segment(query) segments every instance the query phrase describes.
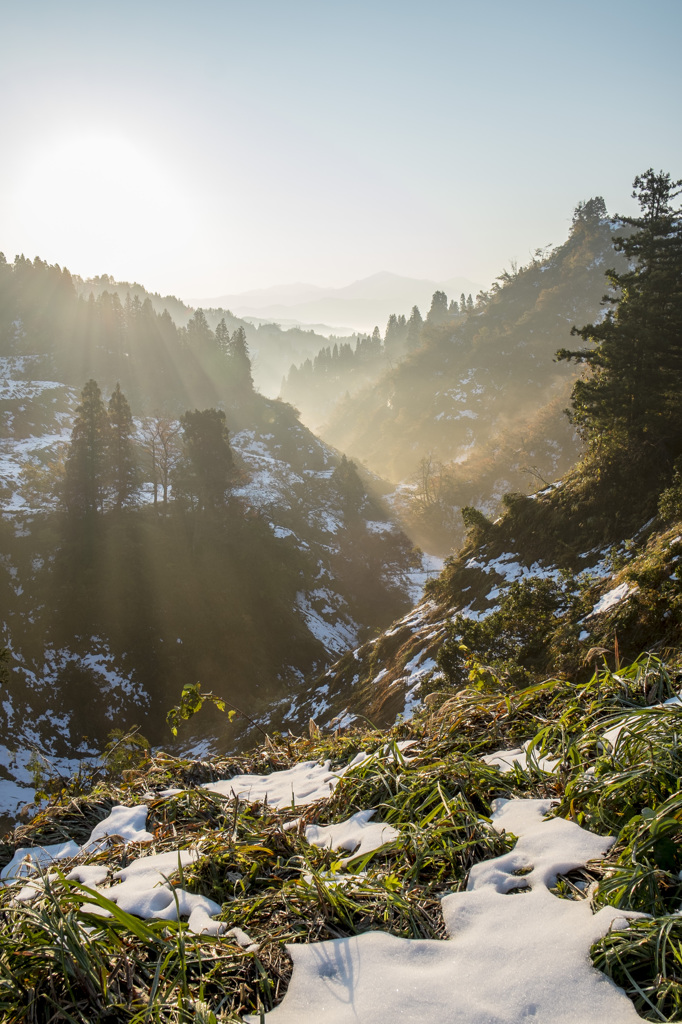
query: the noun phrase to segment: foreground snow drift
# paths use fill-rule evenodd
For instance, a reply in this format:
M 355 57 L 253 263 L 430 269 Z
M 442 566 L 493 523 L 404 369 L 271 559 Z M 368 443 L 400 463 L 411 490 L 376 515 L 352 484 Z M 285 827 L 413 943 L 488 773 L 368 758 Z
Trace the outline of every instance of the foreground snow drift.
M 379 931 L 315 944 L 287 946 L 295 965 L 292 980 L 282 1004 L 265 1017 L 274 1024 L 350 1024 L 357 1021 L 385 1024 L 432 1021 L 441 1024 L 523 1024 L 531 1018 L 535 1024 L 627 1024 L 641 1019 L 624 993 L 590 965 L 588 949 L 616 923 L 624 927 L 623 913 L 607 906 L 594 916 L 588 902 L 557 899 L 548 889 L 558 875 L 607 852 L 614 839 L 595 835 L 564 819 L 543 820 L 551 801 L 497 801 L 493 822 L 494 828 L 514 831 L 520 838 L 513 852 L 474 867 L 467 891 L 446 896 L 441 903 L 450 940 L 444 941 L 402 939 Z M 259 1017 L 249 1016 L 245 1020 L 258 1024 Z

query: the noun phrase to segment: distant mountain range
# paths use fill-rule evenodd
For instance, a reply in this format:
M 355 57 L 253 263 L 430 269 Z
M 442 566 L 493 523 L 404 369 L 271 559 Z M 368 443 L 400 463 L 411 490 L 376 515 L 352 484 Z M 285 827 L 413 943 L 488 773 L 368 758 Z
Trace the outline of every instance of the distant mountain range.
M 192 298 L 187 301 L 196 308 L 225 308 L 242 317 L 256 317 L 277 322 L 296 321 L 305 324 L 338 324 L 349 330 L 371 331 L 376 324 L 383 330 L 390 313 L 409 315 L 412 306 L 417 305 L 424 316 L 429 309 L 433 292 L 437 290 L 445 291 L 449 298 L 459 298 L 461 293 L 476 295 L 482 286 L 466 278 L 456 277 L 443 281 L 411 278 L 387 272 L 381 272 L 339 288 L 325 288 L 303 283 L 296 283 L 206 298 Z

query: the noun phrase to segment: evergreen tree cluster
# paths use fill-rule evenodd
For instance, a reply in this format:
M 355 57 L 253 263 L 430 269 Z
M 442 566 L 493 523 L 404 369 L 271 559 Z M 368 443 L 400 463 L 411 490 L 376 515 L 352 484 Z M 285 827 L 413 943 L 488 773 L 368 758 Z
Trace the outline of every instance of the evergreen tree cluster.
M 299 407 L 307 418 L 314 420 L 324 416 L 342 398 L 373 382 L 385 371 L 419 349 L 434 334 L 455 326 L 474 308 L 473 297 L 462 295 L 459 303 L 455 298 L 449 302 L 445 292 L 435 291 L 430 308 L 425 321 L 417 305 L 413 306 L 409 318 L 402 314 L 390 314 L 383 337 L 377 325 L 370 335 L 357 335 L 354 349 L 351 343 L 335 340 L 333 345 L 321 348 L 315 357 L 307 359 L 299 365 L 292 365 L 282 384 L 281 396 Z
M 111 389 L 118 380 L 136 411 L 164 407 L 178 413 L 190 404 L 215 404 L 226 399 L 244 401 L 254 389 L 245 329 L 240 325 L 230 335 L 224 317 L 213 332 L 202 309 L 195 310 L 184 327 L 178 327 L 166 309 L 157 313 L 150 296 L 127 292 L 122 302 L 118 287 L 108 290 L 104 276 L 87 296 L 80 291 L 84 284 L 58 265 L 51 266 L 37 257 L 34 261 L 19 255 L 11 265 L 0 253 L 0 356 L 39 357 L 43 373 L 75 387 L 88 378 L 102 381 Z
M 601 320 L 572 331 L 591 346 L 577 350 L 560 349 L 558 359 L 581 362 L 591 370 L 590 375 L 577 381 L 573 391 L 571 417 L 593 449 L 603 454 L 625 452 L 628 458 L 657 458 L 669 464 L 682 455 L 682 227 L 682 210 L 674 202 L 682 192 L 682 181 L 672 181 L 669 173 L 648 170 L 634 179 L 632 196 L 639 201 L 641 216 L 619 218 L 623 229 L 614 240 L 615 249 L 626 257 L 627 265 L 620 271 L 609 269 L 606 274 L 610 289 L 603 299 L 607 311 Z
M 515 450 L 527 450 L 530 465 L 539 464 L 539 472 L 552 480 L 557 468 L 551 444 L 542 460 L 532 454 L 548 444 L 536 435 L 535 424 L 551 404 L 559 424 L 549 439 L 567 440 L 569 465 L 577 453 L 573 429 L 561 419 L 575 375 L 567 365 L 554 362 L 554 354 L 565 341 L 572 325 L 598 314 L 604 289 L 604 268 L 610 265 L 625 269 L 625 257 L 612 249 L 613 224 L 599 196 L 579 206 L 568 238 L 560 247 L 537 249 L 527 265 L 503 270 L 490 289 L 475 296 L 461 296 L 455 305 L 442 293 L 435 294 L 421 330 L 419 349 L 386 370 L 370 386 L 341 399 L 326 415 L 324 437 L 334 446 L 353 455 L 378 474 L 395 482 L 413 477 L 424 455 L 448 468 L 455 461 L 454 474 L 462 482 L 456 506 L 479 502 L 478 482 L 487 477 L 480 491 L 493 493 L 499 480 L 507 481 L 506 488 L 523 490 L 529 481 L 508 463 Z
M 158 489 L 162 487 L 163 505 L 167 509 L 170 486 L 178 510 L 199 512 L 215 511 L 226 506 L 230 486 L 235 477 L 235 463 L 230 445 L 225 413 L 214 408 L 185 412 L 178 422 L 162 416 L 148 417 L 137 432 L 128 402 L 117 383 L 106 406 L 98 383 L 93 378 L 85 384 L 77 411 L 66 461 L 62 497 L 65 510 L 74 517 L 83 517 L 110 510 L 119 510 L 139 504 L 141 482 L 151 482 L 153 489 L 155 507 L 158 503 Z
M 96 381 L 92 379 L 85 384 L 77 410 L 65 470 L 63 498 L 66 509 L 72 514 L 80 516 L 100 512 L 110 505 L 118 509 L 130 503 L 137 484 L 137 462 L 134 449 L 132 416 L 129 405 L 118 384 L 112 394 L 107 408 L 104 403 L 100 389 Z

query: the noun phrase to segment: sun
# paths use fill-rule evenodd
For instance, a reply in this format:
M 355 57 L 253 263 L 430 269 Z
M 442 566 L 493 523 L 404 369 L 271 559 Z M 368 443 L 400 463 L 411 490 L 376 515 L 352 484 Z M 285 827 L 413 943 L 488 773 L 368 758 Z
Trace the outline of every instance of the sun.
M 122 257 L 142 252 L 149 257 L 163 254 L 173 239 L 177 242 L 177 227 L 186 211 L 181 192 L 174 182 L 170 170 L 156 157 L 122 134 L 92 133 L 65 138 L 36 153 L 15 196 L 15 211 L 30 238 L 47 251 L 61 251 L 74 264 L 92 266 L 93 260 L 103 267 L 118 263 Z

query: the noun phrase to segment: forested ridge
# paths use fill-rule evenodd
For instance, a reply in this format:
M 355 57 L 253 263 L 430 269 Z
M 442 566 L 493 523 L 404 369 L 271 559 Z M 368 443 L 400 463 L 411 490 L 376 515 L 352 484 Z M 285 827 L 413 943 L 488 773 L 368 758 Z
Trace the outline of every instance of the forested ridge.
M 635 659 L 645 647 L 677 650 L 680 625 L 679 520 L 682 513 L 678 366 L 681 323 L 682 250 L 677 185 L 666 175 L 650 171 L 636 179 L 634 193 L 641 205 L 641 217 L 630 219 L 631 232 L 616 244 L 628 254 L 627 270 L 607 270 L 606 314 L 573 332 L 588 343 L 584 348 L 559 350 L 557 358 L 587 361 L 594 370 L 574 382 L 570 416 L 583 438 L 583 455 L 562 480 L 531 495 L 510 491 L 502 497 L 502 515 L 495 520 L 475 506 L 463 506 L 460 512 L 467 542 L 447 559 L 442 574 L 427 585 L 427 601 L 379 640 L 344 658 L 300 699 L 300 715 L 319 704 L 319 685 L 325 686 L 325 715 L 332 716 L 350 703 L 377 722 L 390 722 L 409 692 L 412 704 L 444 675 L 455 688 L 464 681 L 469 650 L 513 681 L 538 682 L 557 672 L 575 679 L 590 673 L 595 657 L 615 650 L 617 658 Z M 607 614 L 591 614 L 609 587 L 618 593 Z M 385 669 L 379 686 L 373 685 L 379 663 Z
M 32 744 L 70 766 L 81 753 L 103 747 L 112 728 L 139 725 L 153 741 L 162 736 L 157 714 L 191 676 L 229 697 L 251 717 L 359 638 L 409 607 L 413 573 L 420 570 L 420 558 L 350 463 L 313 437 L 288 404 L 262 396 L 255 388 L 245 326 L 230 327 L 223 317 L 212 330 L 202 310 L 194 311 L 183 328 L 129 292 L 123 303 L 107 278 L 97 295 L 80 296 L 68 270 L 21 258 L 0 265 L 1 381 L 0 456 L 2 641 L 9 651 L 10 677 L 2 711 L 5 739 L 23 752 L 2 771 L 8 807 L 16 805 L 30 779 L 26 766 Z M 200 726 L 209 743 L 224 729 L 238 737 L 244 726 L 221 721 Z
M 226 333 L 232 338 L 237 331 L 251 352 L 258 389 L 275 396 L 283 374 L 293 358 L 315 355 L 327 340 L 311 330 L 297 328 L 283 329 L 277 324 L 254 325 L 223 309 L 192 309 L 173 296 L 162 297 L 133 282 L 117 282 L 108 273 L 86 280 L 61 265 L 17 255 L 11 263 L 0 253 L 0 355 L 41 357 L 34 369 L 41 367 L 45 377 L 79 387 L 90 377 L 111 388 L 119 380 L 135 411 L 152 411 L 159 402 L 181 408 L 214 402 L 229 375 L 223 356 L 228 352 Z
M 347 394 L 342 375 L 335 386 L 336 406 L 331 403 L 328 389 L 343 361 L 340 346 L 338 360 L 318 360 L 309 375 L 300 367 L 294 381 L 303 383 L 297 395 L 289 377 L 284 392 L 305 414 L 311 403 L 324 395 L 329 411 L 319 430 L 321 436 L 387 480 L 403 485 L 395 501 L 407 529 L 417 542 L 444 555 L 464 540 L 458 508 L 476 504 L 488 514 L 499 514 L 501 497 L 507 491 L 531 492 L 561 477 L 580 454 L 580 437 L 564 415 L 576 371 L 568 364 L 555 361 L 556 350 L 566 346 L 571 329 L 601 315 L 607 267 L 625 268 L 625 256 L 614 248 L 613 237 L 627 232 L 630 226 L 609 216 L 602 198 L 597 197 L 577 206 L 568 239 L 561 245 L 537 250 L 528 264 L 504 270 L 487 293 L 456 299 L 436 291 L 428 312 L 399 358 L 394 347 L 395 324 L 389 323 L 379 358 L 380 333 L 373 338 L 375 371 L 371 383 Z

